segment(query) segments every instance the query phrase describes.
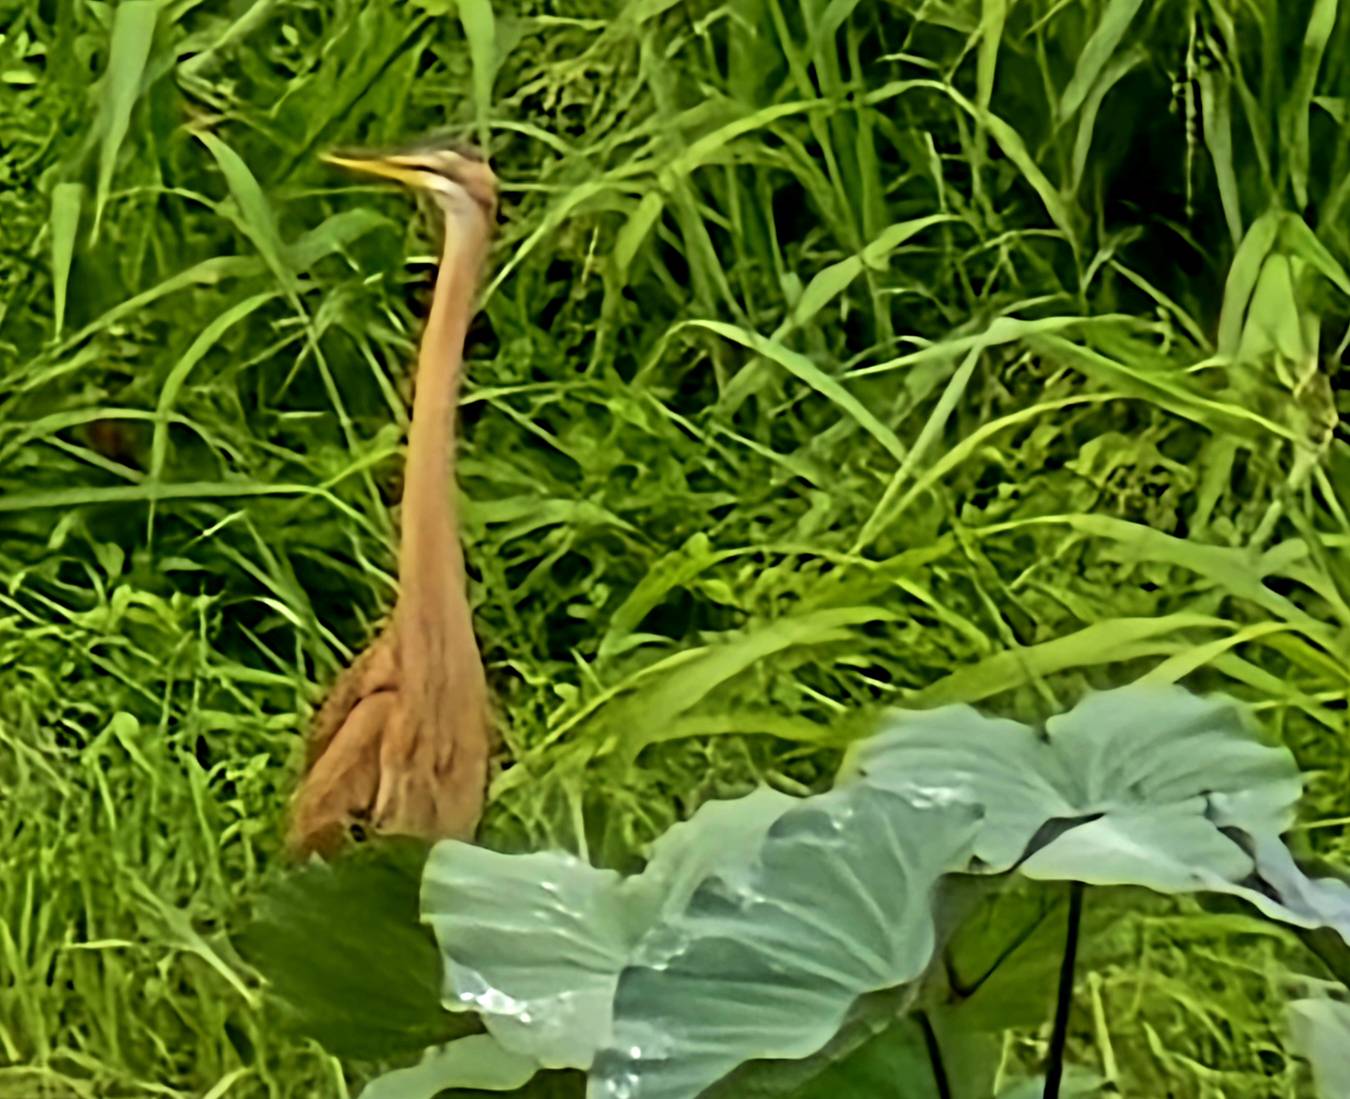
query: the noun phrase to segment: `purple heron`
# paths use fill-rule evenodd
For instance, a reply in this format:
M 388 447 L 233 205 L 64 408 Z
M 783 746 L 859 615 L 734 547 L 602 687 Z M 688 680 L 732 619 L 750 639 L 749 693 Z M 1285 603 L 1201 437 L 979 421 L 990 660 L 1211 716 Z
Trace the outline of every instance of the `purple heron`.
M 455 428 L 465 340 L 495 219 L 497 192 L 495 176 L 487 164 L 470 153 L 442 150 L 383 156 L 329 155 L 328 162 L 396 181 L 431 196 L 444 218 L 444 243 L 429 314 L 419 348 L 403 488 L 398 566 L 399 597 L 380 635 L 336 680 L 309 733 L 306 765 L 292 806 L 288 845 L 295 855 L 334 854 L 346 840 L 364 831 L 429 839 L 473 837 L 483 808 L 491 734 L 486 680 L 469 608 L 454 489 Z

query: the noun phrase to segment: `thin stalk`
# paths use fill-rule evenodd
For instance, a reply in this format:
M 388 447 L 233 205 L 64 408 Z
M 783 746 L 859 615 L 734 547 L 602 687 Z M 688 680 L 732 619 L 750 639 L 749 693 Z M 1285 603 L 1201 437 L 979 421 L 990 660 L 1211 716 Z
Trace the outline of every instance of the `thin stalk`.
M 938 1039 L 927 1012 L 919 1010 L 917 1017 L 931 1065 L 938 1099 L 953 1099 L 950 1085 Z
M 1043 1095 L 1044 1099 L 1058 1099 L 1063 1075 L 1064 1059 L 1073 994 L 1075 969 L 1084 900 L 1085 884 L 1075 881 L 1070 886 L 1068 915 L 1064 954 L 1061 965 L 1055 1015 L 1047 1060 L 1045 1084 Z

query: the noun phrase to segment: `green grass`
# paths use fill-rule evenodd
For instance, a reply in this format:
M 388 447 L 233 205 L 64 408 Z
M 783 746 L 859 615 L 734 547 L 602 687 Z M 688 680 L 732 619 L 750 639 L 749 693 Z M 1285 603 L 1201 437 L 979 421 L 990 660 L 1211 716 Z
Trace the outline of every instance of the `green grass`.
M 507 849 L 560 845 L 619 866 L 698 803 L 767 781 L 792 792 L 820 787 L 845 742 L 879 706 L 968 701 L 1028 720 L 1067 706 L 1083 690 L 1149 674 L 1244 697 L 1308 770 L 1307 839 L 1324 856 L 1345 857 L 1349 600 L 1346 444 L 1334 436 L 1333 375 L 1350 339 L 1350 10 L 1332 0 L 1087 0 L 693 3 L 541 0 L 520 4 L 318 0 L 188 3 L 10 0 L 0 6 L 0 979 L 0 1096 L 342 1096 L 364 1076 L 287 1033 L 229 939 L 276 860 L 307 709 L 392 603 L 394 516 L 409 370 L 431 274 L 435 226 L 403 195 L 338 177 L 315 157 L 332 144 L 388 144 L 438 129 L 487 140 L 503 185 L 503 226 L 470 354 L 461 473 L 475 613 L 512 763 L 495 779 L 484 838 Z M 1125 1095 L 1302 1095 L 1281 1048 L 1281 967 L 1314 967 L 1288 940 L 1233 918 L 1182 919 L 1170 903 L 1123 920 L 1083 980 L 1078 1050 L 1097 1069 L 1106 1055 L 1090 1009 L 1096 996 Z M 1008 1035 L 1009 1057 L 1035 1057 L 1035 1027 Z M 1265 242 L 1293 258 L 1292 278 L 1263 267 Z

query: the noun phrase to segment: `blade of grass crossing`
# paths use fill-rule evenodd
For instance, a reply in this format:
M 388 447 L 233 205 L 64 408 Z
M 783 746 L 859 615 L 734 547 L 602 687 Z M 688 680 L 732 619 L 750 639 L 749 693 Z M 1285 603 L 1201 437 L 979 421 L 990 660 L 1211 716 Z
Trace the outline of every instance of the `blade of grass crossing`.
M 160 391 L 152 440 L 148 480 L 153 486 L 161 482 L 168 449 L 168 431 L 171 419 L 170 413 L 191 371 L 220 341 L 227 331 L 262 306 L 276 297 L 275 292 L 265 291 L 237 303 L 205 328 L 172 367 Z M 152 539 L 155 510 L 155 498 L 151 497 L 146 540 Z
M 1096 80 L 1083 103 L 1079 118 L 1072 158 L 1071 192 L 1075 194 L 1079 191 L 1091 148 L 1096 120 L 1101 106 L 1106 96 L 1116 84 L 1134 69 L 1149 60 L 1148 51 L 1141 47 L 1134 47 L 1122 55 L 1113 58 Z
M 1268 211 L 1257 219 L 1239 244 L 1226 280 L 1218 329 L 1217 349 L 1220 355 L 1234 356 L 1238 351 L 1248 308 L 1267 257 L 1276 242 L 1283 216 L 1279 211 Z
M 736 326 L 717 321 L 695 320 L 680 326 L 704 328 L 774 361 L 843 410 L 874 438 L 898 461 L 903 462 L 907 450 L 894 432 L 887 427 L 836 379 L 828 375 L 805 356 L 789 349 L 778 342 Z
M 1191 648 L 1196 631 L 1232 628 L 1232 623 L 1206 615 L 1182 613 L 1148 618 L 1117 618 L 1098 622 L 1070 634 L 1019 649 L 1006 650 L 968 666 L 960 668 L 906 698 L 906 707 L 929 708 L 956 703 L 975 703 L 1068 669 L 1083 668 L 1159 655 L 1170 657 Z
M 729 144 L 739 137 L 770 126 L 775 121 L 796 114 L 821 110 L 826 104 L 816 101 L 783 103 L 760 110 L 726 125 L 694 141 L 679 155 L 658 171 L 655 189 L 647 193 L 619 231 L 611 257 L 620 279 L 624 280 L 640 246 L 662 213 L 668 195 L 677 181 L 715 158 Z
M 925 422 L 914 444 L 891 479 L 878 502 L 865 522 L 849 552 L 854 555 L 860 554 L 867 544 L 871 542 L 880 526 L 887 521 L 892 502 L 925 453 L 946 428 L 951 415 L 965 394 L 984 348 L 978 347 L 968 352 L 948 383 L 932 412 Z
M 239 228 L 252 243 L 298 309 L 299 290 L 295 274 L 287 261 L 286 252 L 272 209 L 256 178 L 241 157 L 227 144 L 211 132 L 200 131 L 195 135 L 206 147 L 220 168 L 239 213 Z
M 977 55 L 976 76 L 976 103 L 979 109 L 986 112 L 990 109 L 996 72 L 999 49 L 1002 42 L 1010 0 L 982 0 L 982 8 L 980 28 L 980 41 Z
M 1331 252 L 1317 237 L 1302 218 L 1292 215 L 1283 220 L 1281 242 L 1290 253 L 1299 257 L 1329 280 L 1343 294 L 1350 296 L 1350 274 Z
M 1143 0 L 1110 0 L 1098 24 L 1089 38 L 1077 61 L 1074 73 L 1060 100 L 1057 113 L 1061 122 L 1067 122 L 1084 105 L 1093 89 L 1103 78 L 1109 61 L 1116 57 L 1117 49 L 1142 5 Z
M 983 125 L 1003 153 L 1016 168 L 1036 194 L 1053 223 L 1071 247 L 1078 248 L 1071 211 L 1058 190 L 1035 161 L 1021 136 L 1008 122 L 991 112 L 982 110 L 953 87 L 943 82 L 929 79 L 916 79 L 890 82 L 867 94 L 863 100 L 870 105 L 877 105 L 904 94 L 920 90 L 934 91 L 949 98 L 964 112 Z

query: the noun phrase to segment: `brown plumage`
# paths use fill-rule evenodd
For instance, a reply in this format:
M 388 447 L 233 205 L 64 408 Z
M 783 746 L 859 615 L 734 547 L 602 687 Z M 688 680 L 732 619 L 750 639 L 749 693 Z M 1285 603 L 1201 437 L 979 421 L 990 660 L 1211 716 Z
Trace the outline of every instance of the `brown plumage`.
M 335 853 L 357 829 L 425 838 L 472 838 L 482 811 L 490 746 L 490 719 L 485 678 L 468 604 L 454 488 L 455 426 L 465 338 L 496 212 L 496 179 L 485 162 L 459 152 L 442 150 L 386 157 L 329 157 L 335 163 L 394 179 L 432 196 L 444 216 L 445 240 L 432 303 L 419 351 L 402 501 L 398 599 L 383 631 L 335 682 L 311 729 L 305 771 L 293 804 L 288 845 L 296 855 Z

